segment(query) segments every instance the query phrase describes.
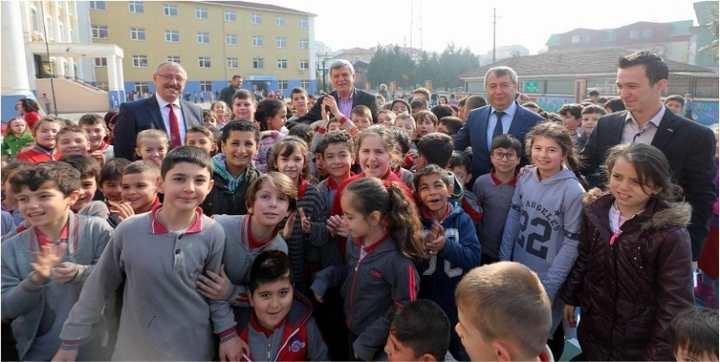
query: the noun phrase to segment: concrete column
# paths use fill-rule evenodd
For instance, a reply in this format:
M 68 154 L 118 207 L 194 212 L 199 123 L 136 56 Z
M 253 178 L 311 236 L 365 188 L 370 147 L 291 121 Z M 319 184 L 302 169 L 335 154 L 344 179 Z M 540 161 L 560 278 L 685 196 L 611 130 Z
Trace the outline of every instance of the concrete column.
M 60 25 L 59 5 L 62 2 L 51 2 L 52 10 L 51 14 L 52 24 L 50 29 L 54 32 L 54 36 L 55 42 L 60 42 L 63 37 L 63 35 L 60 30 Z
M 58 78 L 64 78 L 65 74 L 65 59 L 64 57 L 56 56 L 55 58 L 54 56 L 55 62 L 55 77 Z
M 20 6 L 20 2 L 14 1 L 1 1 L 1 7 L 3 18 L 1 28 L 3 49 L 14 49 L 18 51 L 2 51 L 0 56 L 2 60 L 1 75 L 1 89 L 0 94 L 2 110 L 1 121 L 5 122 L 16 115 L 15 104 L 19 99 L 27 97 L 35 98 L 30 87 L 28 74 L 25 70 L 26 60 L 24 49 L 24 44 L 22 28 L 22 18 Z
M 71 21 L 71 5 L 74 6 L 74 1 L 67 1 L 65 2 L 60 2 L 64 7 L 65 13 L 64 20 L 65 28 L 64 40 L 67 42 L 74 42 L 73 35 L 74 31 L 74 27 Z M 75 62 L 70 63 L 74 64 Z
M 114 54 L 107 56 L 108 91 L 110 109 L 118 108 L 121 103 L 125 102 L 124 82 L 121 58 Z

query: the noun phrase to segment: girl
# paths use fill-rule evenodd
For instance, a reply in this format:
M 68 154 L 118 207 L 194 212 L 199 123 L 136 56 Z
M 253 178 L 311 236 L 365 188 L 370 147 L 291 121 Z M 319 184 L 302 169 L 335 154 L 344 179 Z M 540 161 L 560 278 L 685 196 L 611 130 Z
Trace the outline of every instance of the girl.
M 248 215 L 214 215 L 214 219 L 224 228 L 226 239 L 223 261 L 224 267 L 219 274 L 211 272 L 199 277 L 197 287 L 200 293 L 211 299 L 218 300 L 227 300 L 235 304 L 248 302 L 247 287 L 250 268 L 257 255 L 266 250 L 279 250 L 287 254 L 288 248 L 283 236 L 290 236 L 295 222 L 295 213 L 289 214 L 294 211 L 297 192 L 296 186 L 288 176 L 278 172 L 269 172 L 258 177 L 250 186 L 247 192 L 246 204 Z M 281 230 L 280 224 L 287 217 L 286 227 Z
M 558 331 L 549 343 L 556 360 L 561 356 L 564 342 L 563 328 L 558 326 L 562 319 L 562 303 L 556 297 L 577 256 L 581 218 L 581 201 L 584 190 L 572 170 L 577 168 L 578 163 L 571 137 L 560 123 L 549 122 L 536 125 L 526 136 L 526 149 L 533 164 L 517 181 L 501 244 L 500 259 L 520 262 L 537 273 L 553 305 L 553 328 L 550 332 Z
M 3 156 L 8 156 L 13 159 L 22 149 L 34 141 L 31 132 L 28 130 L 26 122 L 23 118 L 18 117 L 10 120 L 8 123 L 5 134 L 2 141 L 1 152 Z
M 211 106 L 211 110 L 215 117 L 216 123 L 216 128 L 221 129 L 229 120 L 231 113 L 227 104 L 223 101 L 215 101 Z
M 424 256 L 423 247 L 419 235 L 420 225 L 415 206 L 396 182 L 386 185 L 381 180 L 366 176 L 349 184 L 341 199 L 350 237 L 347 244 L 348 266 L 329 267 L 318 273 L 312 287 L 316 299 L 322 303 L 327 288 L 339 285 L 342 281 L 341 293 L 344 297 L 344 308 L 350 333 L 352 357 L 366 361 L 375 360 L 377 353 L 382 350 L 388 335 L 390 320 L 397 309 L 415 300 L 419 287 L 419 276 L 411 258 Z
M 35 144 L 19 152 L 16 156 L 17 160 L 23 161 L 34 164 L 47 161 L 52 161 L 57 159 L 57 155 L 55 149 L 57 143 L 56 136 L 60 130 L 66 123 L 58 118 L 51 118 L 47 117 L 38 121 L 32 131 L 35 142 Z
M 261 172 L 267 171 L 267 158 L 270 148 L 284 138 L 288 133 L 288 129 L 284 126 L 286 121 L 286 105 L 281 101 L 273 99 L 265 99 L 258 104 L 255 114 L 255 120 L 260 130 L 260 138 L 258 151 L 255 160 L 255 167 Z
M 279 143 L 273 146 L 268 157 L 268 170 L 281 172 L 290 178 L 297 187 L 297 199 L 296 206 L 298 214 L 292 227 L 292 231 L 286 240 L 292 265 L 293 285 L 299 291 L 308 296 L 310 276 L 309 275 L 329 265 L 327 261 L 322 260 L 329 256 L 327 252 L 323 250 L 328 241 L 325 221 L 327 217 L 325 203 L 322 195 L 315 185 L 308 183 L 307 179 L 309 171 L 309 151 L 306 143 L 297 137 L 288 136 Z
M 684 203 L 672 203 L 674 188 L 667 159 L 661 151 L 650 145 L 635 143 L 612 147 L 606 162 L 609 173 L 608 193 L 587 204 L 584 209 L 583 226 L 578 257 L 561 294 L 565 306 L 564 317 L 572 327 L 576 325 L 575 306 L 581 307 L 582 319 L 577 333 L 586 360 L 674 360 L 670 324 L 672 317 L 693 304 L 690 241 L 685 228 L 690 218 L 690 207 Z
M 16 106 L 18 113 L 26 122 L 30 130 L 34 129 L 36 122 L 41 119 L 39 112 L 39 107 L 38 103 L 34 100 L 29 98 L 25 98 L 18 100 Z

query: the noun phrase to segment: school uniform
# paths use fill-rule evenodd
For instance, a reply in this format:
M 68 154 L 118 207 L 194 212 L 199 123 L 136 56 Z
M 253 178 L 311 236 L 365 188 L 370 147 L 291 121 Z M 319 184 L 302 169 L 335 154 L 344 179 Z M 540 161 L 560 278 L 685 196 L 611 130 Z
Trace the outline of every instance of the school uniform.
M 50 360 L 61 345 L 60 332 L 73 304 L 77 301 L 82 289 L 111 237 L 112 230 L 104 220 L 79 215 L 69 212 L 68 222 L 63 229 L 59 240 L 50 240 L 35 228 L 31 227 L 2 242 L 2 320 L 12 320 L 12 329 L 17 342 L 18 357 L 22 360 Z M 82 267 L 75 278 L 63 284 L 49 278 L 41 286 L 31 282 L 32 264 L 42 245 L 56 244 L 62 241 L 66 242 L 68 246 L 63 261 L 75 263 Z M 81 358 L 98 357 L 80 354 Z M 88 337 L 93 326 L 88 325 Z M 100 318 L 99 313 L 94 322 L 98 322 Z
M 483 264 L 494 262 L 499 260 L 499 251 L 506 219 L 511 205 L 517 179 L 515 176 L 510 182 L 504 183 L 497 178 L 493 172 L 481 176 L 476 179 L 473 186 L 473 190 L 479 204 L 483 205 L 483 217 L 480 223 L 479 230 L 479 236 L 483 243 L 483 248 L 482 252 Z
M 209 301 L 198 292 L 196 285 L 198 277 L 208 271 L 219 272 L 225 241 L 224 232 L 218 223 L 203 215 L 199 207 L 195 212 L 195 221 L 184 231 L 169 231 L 157 219 L 158 207 L 150 212 L 128 218 L 115 229 L 110 243 L 101 257 L 94 272 L 88 279 L 78 301 L 72 310 L 62 330 L 63 348 L 75 348 L 90 335 L 90 327 L 98 317 L 108 297 L 123 285 L 123 301 L 113 360 L 209 360 L 217 354 L 217 343 L 213 333 L 217 334 L 222 338 L 235 333 L 235 322 L 230 306 L 226 301 Z
M 35 144 L 19 152 L 16 157 L 17 160 L 35 164 L 43 162 L 52 161 L 59 159 L 57 152 L 54 151 L 54 149 L 49 149 L 44 147 L 37 144 Z
M 110 214 L 110 212 L 107 206 L 104 202 L 100 201 L 91 201 L 77 212 L 79 215 L 92 216 L 107 220 Z
M 245 203 L 245 196 L 249 187 L 261 174 L 254 166 L 250 165 L 238 176 L 234 176 L 227 170 L 225 160 L 225 155 L 220 153 L 212 157 L 214 169 L 213 176 L 214 184 L 212 190 L 205 199 L 202 205 L 202 209 L 206 215 L 226 214 L 231 215 L 242 215 L 247 214 L 247 209 Z

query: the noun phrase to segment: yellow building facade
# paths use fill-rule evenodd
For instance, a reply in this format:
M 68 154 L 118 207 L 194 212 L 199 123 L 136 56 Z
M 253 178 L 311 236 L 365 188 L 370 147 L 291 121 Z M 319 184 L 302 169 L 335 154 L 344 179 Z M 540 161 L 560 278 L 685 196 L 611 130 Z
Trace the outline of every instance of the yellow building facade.
M 152 75 L 157 65 L 165 61 L 178 61 L 187 70 L 189 79 L 185 92 L 188 98 L 197 101 L 216 99 L 219 92 L 233 75 L 238 74 L 244 77 L 243 88 L 279 91 L 287 96 L 293 87 L 303 87 L 314 93 L 316 86 L 312 49 L 314 14 L 271 5 L 234 1 L 167 1 L 90 1 L 91 35 L 94 43 L 115 43 L 124 50 L 123 68 L 126 92 L 137 94 L 153 92 Z M 98 86 L 103 87 L 107 78 L 105 60 L 98 57 L 95 61 Z

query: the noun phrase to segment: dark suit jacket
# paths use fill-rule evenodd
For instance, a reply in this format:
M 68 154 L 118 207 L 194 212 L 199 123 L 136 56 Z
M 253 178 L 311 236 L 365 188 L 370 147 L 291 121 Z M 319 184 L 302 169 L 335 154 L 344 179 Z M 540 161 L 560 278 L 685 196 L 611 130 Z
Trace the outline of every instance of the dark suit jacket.
M 488 105 L 474 110 L 468 115 L 468 119 L 464 125 L 454 136 L 454 145 L 456 150 L 464 151 L 470 145 L 472 149 L 472 175 L 474 179 L 491 171 L 490 152 L 487 143 L 487 136 L 488 122 L 491 110 L 491 106 Z M 524 145 L 525 134 L 537 124 L 542 122 L 543 118 L 539 115 L 528 110 L 518 104 L 517 108 L 508 133 L 515 137 Z M 527 159 L 523 153 L 522 158 L 522 164 L 527 164 Z
M 702 245 L 708 232 L 707 222 L 710 215 L 716 192 L 713 185 L 715 141 L 714 133 L 710 129 L 681 117 L 668 110 L 666 110 L 651 144 L 661 150 L 668 159 L 675 183 L 683 188 L 686 201 L 692 206 L 692 219 L 688 228 L 692 241 L 693 260 L 697 260 L 702 249 Z M 621 143 L 627 111 L 620 111 L 601 118 L 582 152 L 584 166 L 581 173 L 594 180 L 591 184 L 599 185 L 605 182 L 600 176 L 600 166 L 604 163 L 610 148 Z
M 354 88 L 353 102 L 352 106 L 354 107 L 358 105 L 364 105 L 370 108 L 374 123 L 377 119 L 377 114 L 376 97 L 370 93 Z M 318 98 L 316 102 L 306 115 L 297 119 L 295 122 L 310 124 L 321 119 L 321 107 L 324 96 Z M 339 98 L 336 91 L 334 91 L 329 94 L 334 97 L 339 104 Z M 346 117 L 350 117 L 351 115 L 347 113 Z
M 155 94 L 154 96 L 133 102 L 124 103 L 120 106 L 116 125 L 114 129 L 113 140 L 113 144 L 115 157 L 121 157 L 130 160 L 136 160 L 135 148 L 136 146 L 136 137 L 139 132 L 146 129 L 159 129 L 168 132 L 165 127 Z M 186 130 L 194 126 L 202 126 L 202 109 L 194 104 L 187 102 L 181 101 L 180 106 L 185 124 Z

